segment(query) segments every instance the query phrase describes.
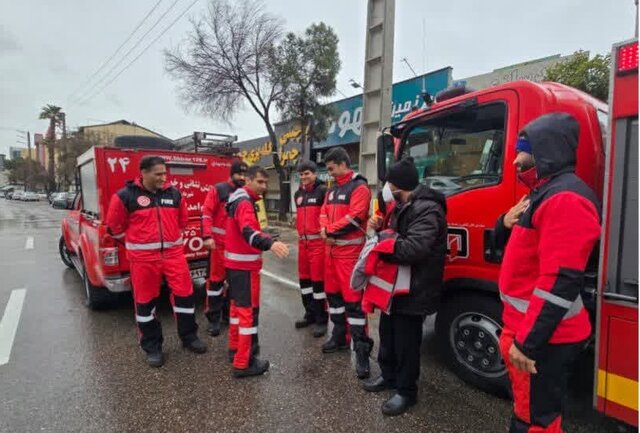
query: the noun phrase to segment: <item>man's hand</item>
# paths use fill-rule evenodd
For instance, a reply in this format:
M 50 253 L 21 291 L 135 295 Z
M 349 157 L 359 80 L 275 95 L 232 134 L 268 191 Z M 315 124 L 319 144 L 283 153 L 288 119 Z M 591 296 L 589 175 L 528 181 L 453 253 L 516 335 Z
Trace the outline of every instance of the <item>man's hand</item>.
M 334 245 L 335 243 L 335 239 L 327 236 L 326 228 L 322 228 L 320 234 L 321 238 L 324 240 L 327 245 Z
M 287 245 L 279 241 L 277 241 L 272 244 L 270 251 L 274 253 L 278 258 L 286 258 L 289 254 L 289 249 Z
M 505 214 L 503 221 L 504 225 L 507 229 L 511 229 L 517 222 L 522 214 L 526 211 L 530 203 L 528 196 L 524 196 L 520 201 Z
M 215 247 L 214 240 L 211 238 L 207 238 L 209 239 L 204 240 L 203 244 L 206 249 L 211 250 L 215 249 Z
M 373 215 L 369 220 L 367 225 L 367 229 L 370 230 L 377 231 L 382 227 L 382 223 L 383 219 L 379 216 Z
M 514 365 L 518 369 L 525 372 L 532 374 L 537 374 L 537 370 L 535 366 L 536 361 L 532 360 L 527 357 L 513 344 L 512 344 L 509 350 L 509 356 L 510 360 Z

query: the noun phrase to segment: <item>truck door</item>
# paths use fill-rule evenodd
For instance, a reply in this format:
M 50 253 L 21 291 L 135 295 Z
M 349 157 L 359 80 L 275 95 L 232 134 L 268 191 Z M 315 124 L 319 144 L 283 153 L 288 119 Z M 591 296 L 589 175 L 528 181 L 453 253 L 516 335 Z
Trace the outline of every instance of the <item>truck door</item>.
M 518 99 L 515 91 L 503 90 L 484 95 L 473 100 L 467 101 L 464 109 L 455 109 L 430 117 L 410 128 L 404 137 L 404 154 L 413 157 L 423 182 L 447 196 L 449 235 L 448 242 L 449 252 L 445 280 L 468 278 L 497 281 L 498 267 L 499 258 L 486 242 L 487 235 L 494 227 L 497 217 L 513 205 L 515 197 L 515 169 L 511 163 L 514 156 L 514 142 L 518 129 Z
M 101 265 L 99 248 L 100 246 L 99 231 L 101 220 L 105 216 L 100 214 L 99 197 L 99 190 L 97 180 L 96 161 L 95 157 L 91 158 L 86 158 L 78 167 L 81 192 L 82 195 L 78 202 L 79 215 L 78 219 L 79 223 L 79 238 L 78 243 L 80 250 L 83 271 L 86 275 L 89 282 L 96 286 L 100 286 L 102 278 L 102 270 L 97 270 Z
M 636 426 L 638 425 L 638 156 L 638 42 L 637 40 L 614 46 L 610 95 L 610 114 L 603 214 L 604 218 L 598 291 L 599 305 L 596 342 L 597 348 L 595 404 L 598 409 L 606 414 Z

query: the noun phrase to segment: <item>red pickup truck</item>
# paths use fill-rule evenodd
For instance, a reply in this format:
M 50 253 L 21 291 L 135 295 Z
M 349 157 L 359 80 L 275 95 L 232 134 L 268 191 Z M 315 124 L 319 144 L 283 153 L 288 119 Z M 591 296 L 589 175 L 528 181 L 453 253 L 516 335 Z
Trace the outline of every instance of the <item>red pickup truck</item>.
M 187 202 L 189 210 L 189 222 L 183 237 L 185 241 L 184 248 L 194 282 L 202 284 L 208 269 L 208 252 L 203 246 L 201 235 L 201 207 L 207 192 L 214 184 L 226 180 L 233 157 L 203 153 L 192 153 L 150 149 L 130 149 L 95 146 L 79 157 L 77 163 L 77 186 L 79 192 L 68 215 L 63 220 L 59 248 L 61 259 L 69 268 L 76 269 L 83 279 L 86 296 L 86 305 L 92 309 L 101 309 L 110 305 L 116 293 L 130 291 L 129 266 L 123 246 L 112 239 L 107 233 L 104 221 L 110 199 L 126 182 L 138 176 L 140 159 L 147 155 L 157 155 L 166 159 L 169 173 L 168 180 L 180 190 Z

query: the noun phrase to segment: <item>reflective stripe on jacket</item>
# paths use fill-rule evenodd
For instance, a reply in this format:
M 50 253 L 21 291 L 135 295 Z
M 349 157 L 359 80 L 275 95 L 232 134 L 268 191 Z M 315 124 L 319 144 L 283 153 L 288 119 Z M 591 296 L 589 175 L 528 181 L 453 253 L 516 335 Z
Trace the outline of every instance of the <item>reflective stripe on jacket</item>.
M 351 284 L 354 289 L 359 290 L 364 289 L 362 304 L 363 311 L 370 314 L 377 308 L 389 315 L 393 297 L 406 295 L 410 293 L 411 271 L 410 266 L 404 266 L 386 262 L 380 259 L 380 255 L 393 253 L 397 235 L 388 230 L 380 234 L 381 240 L 376 236 L 368 241 L 359 258 L 352 275 Z
M 124 236 L 128 259 L 134 261 L 152 261 L 184 254 L 184 245 L 182 235 L 188 221 L 188 211 L 186 202 L 176 188 L 167 183 L 164 187 L 155 193 L 150 192 L 143 187 L 140 179 L 133 181 L 127 182 L 126 186 L 113 195 L 111 199 L 105 222 L 111 235 L 116 239 L 120 239 Z
M 202 212 L 203 239 L 213 238 L 217 245 L 223 246 L 226 232 L 226 223 L 228 216 L 227 212 L 225 208 L 230 196 L 237 188 L 230 182 L 220 182 L 213 187 L 207 194 L 203 207 Z
M 269 250 L 274 242 L 269 235 L 263 233 L 258 220 L 256 202 L 260 197 L 247 187 L 237 189 L 230 197 L 227 206 L 228 218 L 226 224 L 225 248 L 224 259 L 225 268 L 239 270 L 260 270 L 262 266 L 262 252 Z
M 350 171 L 345 176 L 338 178 L 333 186 L 327 192 L 325 200 L 321 210 L 320 219 L 321 228 L 325 229 L 328 236 L 337 240 L 336 244 L 329 247 L 329 253 L 335 257 L 357 257 L 365 242 L 365 233 L 371 199 L 371 194 L 365 178 L 360 175 Z

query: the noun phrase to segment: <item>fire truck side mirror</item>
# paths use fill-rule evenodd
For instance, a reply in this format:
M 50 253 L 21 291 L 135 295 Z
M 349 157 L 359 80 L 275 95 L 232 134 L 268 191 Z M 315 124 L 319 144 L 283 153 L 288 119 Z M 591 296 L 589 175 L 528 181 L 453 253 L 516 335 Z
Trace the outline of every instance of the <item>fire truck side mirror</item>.
M 387 133 L 383 132 L 379 134 L 377 140 L 377 174 L 378 180 L 382 182 L 386 179 L 387 169 L 387 153 L 392 152 L 393 148 L 393 136 Z

